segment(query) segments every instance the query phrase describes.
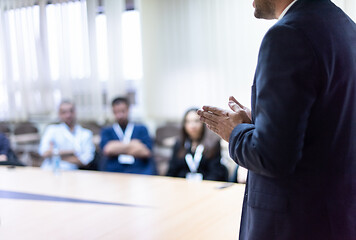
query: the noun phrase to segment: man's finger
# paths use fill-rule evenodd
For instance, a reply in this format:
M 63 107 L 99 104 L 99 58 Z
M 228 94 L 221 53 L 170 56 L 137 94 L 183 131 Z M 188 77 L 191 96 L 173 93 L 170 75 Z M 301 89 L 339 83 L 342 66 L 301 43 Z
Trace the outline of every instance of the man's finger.
M 215 133 L 218 134 L 218 129 L 217 128 L 207 124 L 206 126 L 209 128 L 207 129 L 209 129 Z
M 206 125 L 208 128 L 209 129 L 215 133 L 216 134 L 218 134 L 218 128 L 215 127 L 210 125 Z
M 216 124 L 218 123 L 210 119 L 203 116 L 200 116 L 200 121 L 201 121 L 206 124 L 209 125 L 214 126 L 218 125 Z
M 202 115 L 204 111 L 202 109 L 198 109 L 200 110 L 197 110 L 197 113 L 200 117 Z
M 218 116 L 221 116 L 226 114 L 226 111 L 220 108 L 209 106 L 203 106 L 203 108 L 202 108 L 205 112 L 209 112 Z
M 229 99 L 229 101 L 231 101 L 235 103 L 242 109 L 244 109 L 244 106 L 237 101 L 233 96 L 230 96 Z
M 234 110 L 232 111 L 237 112 L 241 110 L 241 107 L 237 104 L 236 103 L 236 102 L 230 100 L 228 103 L 229 106 L 231 110 Z
M 203 119 L 208 119 L 214 122 L 215 123 L 219 122 L 218 121 L 217 116 L 218 118 L 218 116 L 210 112 L 205 111 L 201 110 L 198 110 L 197 113 L 199 116 L 205 118 Z

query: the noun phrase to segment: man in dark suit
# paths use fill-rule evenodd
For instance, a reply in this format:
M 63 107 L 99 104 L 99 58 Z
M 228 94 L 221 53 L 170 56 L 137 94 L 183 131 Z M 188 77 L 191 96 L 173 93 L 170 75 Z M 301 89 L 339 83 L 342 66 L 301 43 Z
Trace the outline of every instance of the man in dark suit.
M 356 239 L 356 25 L 347 15 L 329 0 L 254 0 L 255 16 L 259 18 L 279 18 L 279 20 L 266 34 L 261 45 L 252 92 L 252 113 L 231 96 L 229 105 L 233 112 L 205 105 L 198 113 L 209 128 L 229 142 L 230 155 L 239 165 L 249 169 L 240 228 L 240 239 L 286 239 L 341 240 Z

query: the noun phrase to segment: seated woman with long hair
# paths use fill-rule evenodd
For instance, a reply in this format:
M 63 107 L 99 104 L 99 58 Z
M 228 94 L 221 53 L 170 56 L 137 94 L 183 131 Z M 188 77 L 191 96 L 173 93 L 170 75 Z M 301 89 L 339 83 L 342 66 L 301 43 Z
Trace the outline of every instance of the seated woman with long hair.
M 196 112 L 198 108 L 192 108 L 187 110 L 184 116 L 183 120 L 181 136 L 177 140 L 173 149 L 173 153 L 168 171 L 167 176 L 188 178 L 189 179 L 224 181 L 228 181 L 228 172 L 226 167 L 220 163 L 221 155 L 220 139 L 208 129 L 206 127 L 199 119 L 199 117 Z

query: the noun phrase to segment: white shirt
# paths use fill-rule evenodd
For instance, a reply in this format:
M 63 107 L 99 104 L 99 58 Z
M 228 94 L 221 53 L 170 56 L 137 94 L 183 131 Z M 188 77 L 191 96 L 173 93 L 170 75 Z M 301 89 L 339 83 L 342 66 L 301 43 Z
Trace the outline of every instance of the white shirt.
M 279 17 L 278 20 L 282 19 L 287 12 L 297 0 L 295 0 L 289 4 L 283 11 Z
M 49 149 L 52 143 L 54 144 L 54 148 L 58 149 L 59 151 L 64 150 L 72 150 L 75 152 L 75 156 L 80 160 L 82 164 L 86 165 L 93 159 L 94 155 L 95 147 L 93 143 L 93 135 L 91 131 L 83 128 L 79 125 L 75 125 L 73 133 L 65 123 L 61 123 L 48 126 L 43 135 L 40 143 L 39 150 L 39 154 L 42 155 Z M 60 169 L 69 170 L 78 169 L 77 165 L 64 161 L 60 161 Z M 51 159 L 47 158 L 43 162 L 41 167 L 47 169 L 52 169 Z

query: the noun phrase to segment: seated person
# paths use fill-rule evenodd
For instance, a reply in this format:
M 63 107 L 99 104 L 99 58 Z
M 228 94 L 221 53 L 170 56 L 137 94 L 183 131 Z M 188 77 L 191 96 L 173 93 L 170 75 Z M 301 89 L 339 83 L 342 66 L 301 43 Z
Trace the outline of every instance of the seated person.
M 167 175 L 168 176 L 209 180 L 224 181 L 228 181 L 228 172 L 226 167 L 220 163 L 221 155 L 220 139 L 216 136 L 212 134 L 208 134 L 208 130 L 204 124 L 199 119 L 199 117 L 196 112 L 199 109 L 192 108 L 185 113 L 182 126 L 182 136 L 177 140 L 173 150 L 173 154 Z
M 0 133 L 0 162 L 4 162 L 8 161 L 8 153 L 10 149 L 10 144 L 7 138 L 4 134 Z
M 10 143 L 8 139 L 5 134 L 1 133 L 0 134 L 0 165 L 8 165 L 19 166 L 23 166 L 22 162 L 21 164 L 17 157 L 12 150 L 10 146 Z
M 59 163 L 59 168 L 63 170 L 73 170 L 86 165 L 92 161 L 94 157 L 95 147 L 93 141 L 93 135 L 91 131 L 82 127 L 76 123 L 76 112 L 74 103 L 67 101 L 61 101 L 59 108 L 59 116 L 61 123 L 48 126 L 45 131 L 41 139 L 39 149 L 39 154 L 45 159 L 41 167 L 45 169 L 51 169 L 52 167 L 51 157 L 57 152 L 60 156 L 61 160 Z
M 128 173 L 144 174 L 151 175 L 156 174 L 156 170 L 154 161 L 152 157 L 152 141 L 145 126 L 129 122 L 128 115 L 129 117 L 129 104 L 127 98 L 114 98 L 112 102 L 112 108 L 116 123 L 109 127 L 102 130 L 101 135 L 101 141 L 100 145 L 103 153 L 103 165 L 102 167 L 104 171 Z

